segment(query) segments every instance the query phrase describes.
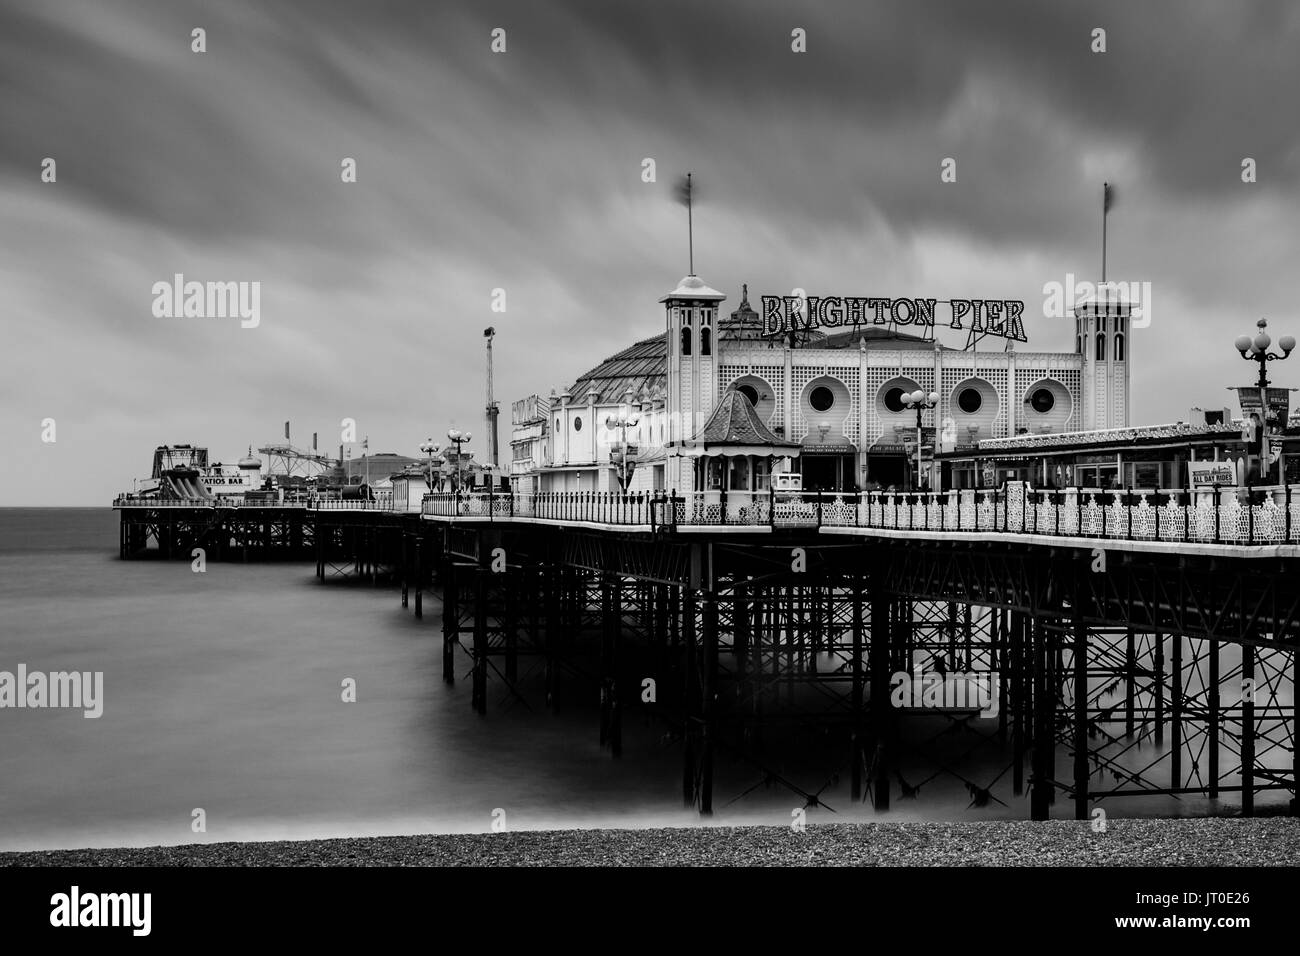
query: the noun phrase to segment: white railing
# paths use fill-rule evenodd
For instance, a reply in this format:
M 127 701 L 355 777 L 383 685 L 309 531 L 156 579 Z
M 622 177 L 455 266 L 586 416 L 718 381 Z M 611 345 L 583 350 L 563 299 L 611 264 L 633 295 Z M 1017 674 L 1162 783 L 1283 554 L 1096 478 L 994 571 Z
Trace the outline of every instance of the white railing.
M 307 508 L 309 502 L 305 499 L 288 499 L 281 501 L 274 499 L 266 499 L 246 500 L 234 497 L 225 497 L 218 499 L 181 499 L 122 496 L 115 499 L 111 506 L 115 508 L 171 509 L 225 508 L 236 509 L 265 508 Z
M 681 493 L 655 492 L 625 495 L 593 492 L 521 494 L 426 494 L 421 511 L 426 516 L 490 521 L 515 518 L 666 528 L 685 526 L 848 527 L 904 532 L 1001 533 L 1149 541 L 1238 544 L 1264 544 L 1300 541 L 1300 487 L 1161 489 L 1115 489 L 1079 488 L 1040 490 L 1014 481 L 999 489 L 905 492 L 838 493 L 699 491 Z

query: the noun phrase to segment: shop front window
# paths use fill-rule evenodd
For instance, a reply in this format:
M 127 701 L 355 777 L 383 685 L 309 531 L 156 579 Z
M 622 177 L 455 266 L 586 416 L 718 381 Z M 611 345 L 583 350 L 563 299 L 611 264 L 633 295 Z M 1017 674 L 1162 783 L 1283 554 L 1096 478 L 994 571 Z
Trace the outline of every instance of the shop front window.
M 707 475 L 707 481 L 706 490 L 717 490 L 722 487 L 723 469 L 724 460 L 721 458 L 708 458 Z
M 749 491 L 749 463 L 747 458 L 731 458 L 729 490 L 740 491 Z

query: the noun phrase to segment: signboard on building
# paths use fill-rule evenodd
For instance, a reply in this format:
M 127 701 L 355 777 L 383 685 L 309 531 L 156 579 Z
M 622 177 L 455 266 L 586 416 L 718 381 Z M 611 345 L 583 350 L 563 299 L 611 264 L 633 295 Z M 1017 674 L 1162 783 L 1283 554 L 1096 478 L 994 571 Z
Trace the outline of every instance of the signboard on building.
M 1193 487 L 1209 485 L 1233 486 L 1237 484 L 1235 469 L 1232 463 L 1227 461 L 1189 461 L 1187 465 L 1189 487 Z
M 785 335 L 796 330 L 826 327 L 854 327 L 868 324 L 898 326 L 916 325 L 925 334 L 930 334 L 936 322 L 936 311 L 940 300 L 932 298 L 904 298 L 817 296 L 781 296 L 763 295 L 762 300 L 763 335 Z M 1023 342 L 1027 341 L 1022 320 L 1025 304 L 1016 300 L 952 299 L 943 301 L 949 307 L 938 316 L 939 321 L 947 320 L 947 328 L 986 335 L 992 335 Z

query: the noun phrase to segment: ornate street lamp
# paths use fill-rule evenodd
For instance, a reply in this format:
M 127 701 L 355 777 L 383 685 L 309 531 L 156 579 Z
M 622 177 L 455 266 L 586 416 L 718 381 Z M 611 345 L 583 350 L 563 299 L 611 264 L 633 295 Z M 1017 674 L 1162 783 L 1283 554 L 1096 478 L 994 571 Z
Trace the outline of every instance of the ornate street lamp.
M 918 491 L 921 487 L 922 453 L 922 410 L 937 407 L 939 397 L 936 392 L 925 393 L 922 389 L 918 389 L 901 397 L 905 407 L 916 409 L 916 426 L 917 438 L 915 483 Z
M 433 474 L 433 459 L 441 450 L 441 446 L 429 438 L 419 446 L 419 450 L 427 455 L 426 481 L 430 491 L 434 491 Z
M 1282 354 L 1267 351 L 1273 342 L 1266 331 L 1267 320 L 1262 318 L 1256 323 L 1260 331 L 1252 338 L 1246 335 L 1239 336 L 1234 344 L 1243 359 L 1259 362 L 1259 377 L 1258 384 L 1261 389 L 1267 388 L 1269 384 L 1267 376 L 1267 362 L 1286 359 L 1296 346 L 1296 339 L 1289 335 L 1281 337 L 1277 344 L 1282 350 Z
M 1282 336 L 1277 342 L 1282 351 L 1281 354 L 1268 351 L 1273 341 L 1266 331 L 1267 319 L 1261 318 L 1257 323 L 1258 332 L 1253 339 L 1245 334 L 1236 338 L 1234 345 L 1243 359 L 1257 362 L 1259 366 L 1258 385 L 1260 392 L 1260 434 L 1252 436 L 1259 442 L 1258 476 L 1260 481 L 1264 481 L 1265 472 L 1270 468 L 1265 438 L 1269 408 L 1267 390 L 1269 383 L 1267 375 L 1267 362 L 1288 359 L 1296 344 L 1296 338 L 1290 335 Z M 1279 427 L 1285 427 L 1286 422 L 1280 422 Z
M 460 492 L 463 486 L 463 456 L 462 451 L 463 445 L 471 441 L 472 435 L 469 431 L 463 432 L 451 427 L 447 433 L 448 439 L 456 445 L 456 492 Z
M 626 495 L 634 467 L 629 463 L 627 432 L 628 428 L 635 428 L 639 423 L 639 415 L 632 409 L 630 400 L 628 404 L 624 405 L 617 416 L 613 415 L 607 416 L 606 425 L 611 432 L 617 429 L 621 432 L 621 448 L 619 464 L 618 479 L 622 493 Z M 628 392 L 630 399 L 631 391 L 629 387 Z

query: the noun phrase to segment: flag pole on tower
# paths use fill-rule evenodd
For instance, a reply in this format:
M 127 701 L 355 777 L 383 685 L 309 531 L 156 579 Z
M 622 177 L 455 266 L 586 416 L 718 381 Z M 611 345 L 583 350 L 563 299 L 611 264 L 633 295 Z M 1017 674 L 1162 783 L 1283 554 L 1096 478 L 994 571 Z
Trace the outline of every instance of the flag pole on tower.
M 1113 203 L 1114 191 L 1109 183 L 1103 183 L 1103 220 L 1102 243 L 1101 282 L 1106 283 L 1106 250 L 1107 228 L 1107 215 Z
M 688 227 L 689 275 L 694 275 L 693 258 L 693 233 L 692 210 L 693 189 L 692 174 L 688 172 L 683 180 L 679 182 L 678 191 L 679 200 L 686 205 L 688 213 Z

